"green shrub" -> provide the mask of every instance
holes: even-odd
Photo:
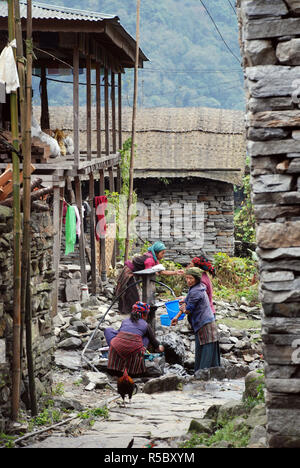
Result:
[[[216,277],[212,280],[214,291],[214,296],[221,299],[239,302],[243,297],[251,304],[259,303],[258,294],[258,274],[256,261],[250,258],[231,257],[225,253],[221,253],[214,254],[214,265],[216,269]]]

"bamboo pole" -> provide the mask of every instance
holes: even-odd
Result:
[[[134,155],[136,127],[136,112],[137,106],[138,84],[138,77],[139,55],[139,40],[140,30],[139,26],[140,18],[140,0],[137,0],[136,28],[136,54],[135,58],[134,79],[134,99],[133,103],[132,124],[132,137],[131,148],[130,169],[129,188],[129,192],[127,210],[127,224],[126,229],[125,252],[125,261],[128,260],[129,253],[130,233],[130,225],[133,194],[134,165]]]
[[[25,89],[25,64],[23,43],[22,34],[22,30],[20,14],[20,9],[19,0],[15,0],[15,13],[16,35],[16,42],[17,44],[16,57],[18,72],[20,84],[19,93],[20,115],[20,120],[22,136],[22,145],[25,141],[26,104]]]
[[[19,409],[20,387],[20,340],[21,318],[20,305],[21,307],[21,263],[20,259],[21,241],[21,227],[20,204],[20,168],[18,156],[16,152],[12,152],[13,174],[13,235],[14,257],[14,272],[13,311],[13,351],[12,374],[12,401],[11,416],[13,420],[17,420]],[[19,152],[18,104],[17,92],[11,92],[10,97],[11,122],[12,142],[14,148]],[[15,15],[14,0],[8,0],[8,26],[9,42],[15,38]]]
[[[25,64],[23,42],[19,0],[14,0],[15,16],[16,48],[16,60],[20,84],[19,93],[20,122],[22,145],[23,149],[25,146],[25,137],[26,115],[25,79]],[[21,277],[21,316],[20,339],[20,372],[22,375],[22,366],[23,362],[22,359],[24,347],[23,341],[24,335],[24,313],[25,307],[22,305],[25,303],[26,275],[25,271],[22,268]],[[20,190],[20,199],[22,204],[22,195]],[[20,204],[20,210],[22,210],[22,206]],[[22,266],[24,262],[22,258]]]
[[[34,368],[34,364],[32,348],[32,311],[31,288],[30,274],[31,266],[31,241],[30,228],[31,206],[31,132],[32,110],[32,63],[33,59],[32,24],[32,4],[31,0],[27,0],[27,20],[26,43],[27,75],[26,73],[26,119],[25,142],[25,150],[23,166],[23,184],[24,196],[23,200],[24,222],[23,245],[23,262],[25,273],[26,288],[25,293],[25,300],[23,312],[25,315],[26,341],[26,349],[28,372],[30,401],[31,403],[31,412],[32,416],[36,416],[38,411],[37,407]]]

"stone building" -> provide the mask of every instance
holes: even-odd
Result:
[[[257,252],[259,257],[261,298],[264,312],[263,323],[263,336],[267,395],[268,437],[269,447],[300,447],[300,304],[300,190],[300,113],[299,109],[300,73],[300,2],[296,0],[238,0],[237,4],[240,27],[240,43],[243,60],[247,98],[247,144],[248,152],[251,157],[251,175],[252,193],[257,223]]]
[[[138,194],[137,217],[135,226],[137,243],[150,242],[160,239],[165,242],[168,252],[168,258],[184,264],[203,249],[209,257],[219,251],[234,255],[234,185],[242,185],[246,158],[244,112],[207,108],[150,108],[138,110],[136,122],[136,153],[134,165],[134,187]],[[73,122],[70,108],[49,107],[50,119],[56,127],[72,134]],[[122,117],[122,142],[131,137],[132,109],[124,109]],[[85,109],[81,108],[79,113],[80,149],[84,152],[86,145],[86,128]],[[97,139],[96,122],[92,117],[92,147],[95,147]],[[35,108],[35,115],[39,118],[39,110]]]
[[[167,247],[167,258],[185,264],[202,250],[210,257],[219,251],[234,255],[234,185],[242,185],[246,156],[244,129],[244,112],[209,108],[155,108],[153,109],[140,109],[137,118],[135,173],[134,186],[138,194],[139,207],[136,229],[140,239],[151,242],[161,239]],[[127,112],[123,118],[123,141],[130,137],[131,125],[130,116]]]

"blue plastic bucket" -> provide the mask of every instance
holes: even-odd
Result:
[[[168,315],[171,320],[177,315],[180,309],[179,308],[179,300],[172,300],[174,301],[169,301],[165,303],[165,306],[167,310]],[[178,320],[183,320],[185,314],[182,314],[179,318]]]
[[[171,325],[171,321],[170,317],[166,314],[165,315],[161,315],[160,317],[161,325],[165,326],[169,326]]]

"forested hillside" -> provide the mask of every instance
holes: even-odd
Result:
[[[235,0],[141,0],[140,37],[140,46],[150,61],[145,64],[145,68],[139,72],[139,106],[148,107],[160,106],[172,107],[202,106],[233,109],[244,109],[243,77],[240,61],[237,18],[234,8]],[[102,12],[119,16],[121,23],[134,38],[136,33],[136,0],[65,0],[49,0],[49,4],[63,5],[67,7]],[[49,86],[50,104],[69,104],[72,93],[70,85],[60,86],[51,83]],[[133,73],[129,71],[124,79],[124,105],[132,105]],[[206,12],[205,5],[211,16]]]

